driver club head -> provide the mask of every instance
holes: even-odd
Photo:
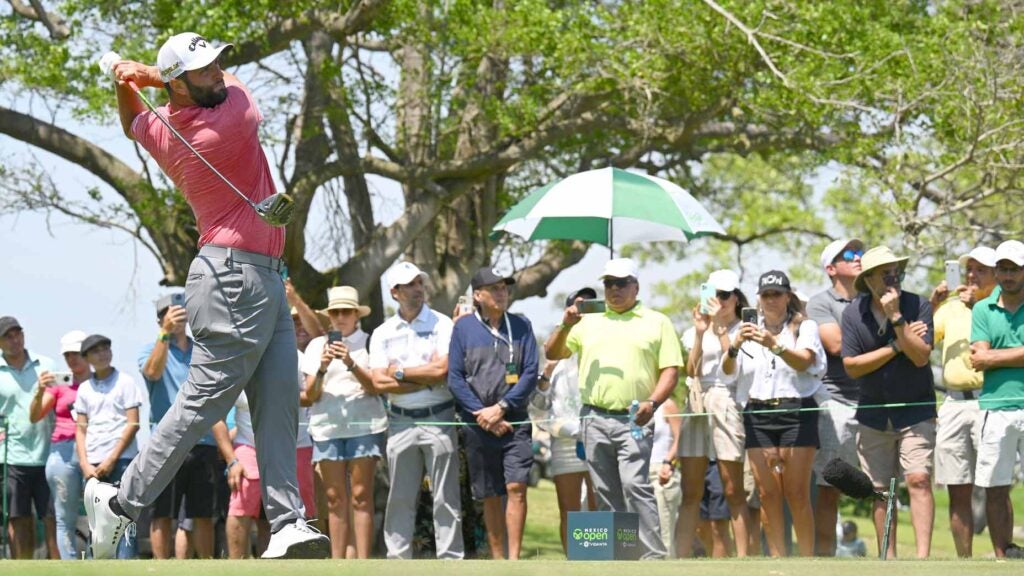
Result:
[[[256,210],[262,219],[272,226],[279,227],[287,225],[290,221],[294,212],[294,201],[290,196],[284,193],[276,193],[256,204]]]

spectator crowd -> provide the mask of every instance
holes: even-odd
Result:
[[[1011,492],[1024,442],[1024,244],[1013,240],[972,250],[958,259],[963,282],[943,281],[926,296],[903,289],[908,258],[854,239],[839,239],[824,248],[819,263],[830,287],[803,299],[784,270],[762,273],[752,299],[743,292],[735,270],[711,272],[691,310],[692,326],[680,336],[668,317],[640,302],[640,270],[630,258],[610,259],[599,278],[604,292],[585,286],[570,293],[554,331],[541,341],[528,317],[508,312],[514,278],[483,267],[471,278],[472,302],[447,314],[429,307],[429,276],[409,261],[395,264],[384,277],[397,311],[368,334],[360,322],[372,313],[352,286],[331,287],[325,310],[312,310],[285,279],[297,346],[300,415],[295,432],[298,489],[307,518],[320,517],[334,558],[370,558],[379,529],[387,558],[413,558],[422,535],[415,519],[426,494],[432,525],[427,530],[437,559],[465,557],[463,484],[480,507],[491,557],[521,557],[535,425],[550,437],[550,472],[555,483],[564,550],[568,512],[588,509],[635,512],[644,559],[693,557],[700,548],[709,556],[862,555],[868,553],[852,522],[837,523],[840,493],[822,478],[822,469],[835,457],[859,467],[881,492],[897,477],[907,488],[917,558],[930,556],[935,512],[934,486],[948,490],[950,526],[958,557],[973,556],[975,487],[984,490],[987,526],[996,558],[1024,558],[1014,542]],[[194,347],[189,318],[203,303],[172,293],[156,303],[156,337],[136,352],[102,335],[73,329],[59,340],[62,364],[33,351],[16,316],[0,316],[0,413],[4,417],[8,540],[13,558],[33,557],[37,519],[43,521],[49,557],[71,560],[88,556],[77,533],[84,483],[92,477],[116,483],[139,451],[137,435],[146,390],[154,429],[188,380]],[[150,546],[154,558],[214,557],[218,519],[225,517],[223,554],[233,559],[262,554],[271,533],[264,504],[278,497],[259,471],[278,473],[279,463],[257,465],[265,447],[280,438],[256,429],[268,402],[252,400],[266,389],[246,387],[226,420],[215,422],[186,454],[172,481],[148,509]],[[129,528],[117,545],[117,558],[138,558],[138,533]],[[880,549],[886,514],[884,503],[875,501],[871,513]],[[937,388],[932,366],[933,349],[943,378]],[[464,457],[469,479],[460,479],[460,459]],[[896,556],[895,536],[884,554]]]

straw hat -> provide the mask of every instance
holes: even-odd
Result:
[[[336,286],[328,289],[328,304],[325,310],[327,311],[337,309],[353,309],[357,310],[360,318],[368,316],[371,312],[371,308],[359,304],[359,294],[356,288],[349,286]]]
[[[854,283],[857,291],[863,293],[870,293],[865,281],[866,277],[875,269],[890,264],[895,263],[899,265],[901,273],[905,268],[908,261],[908,257],[897,257],[887,246],[880,246],[869,249],[861,258],[861,272],[856,278]]]

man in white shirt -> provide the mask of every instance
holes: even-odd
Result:
[[[384,535],[388,558],[411,559],[416,506],[424,473],[428,474],[434,500],[433,517],[437,557],[443,559],[462,559],[464,552],[461,524],[461,505],[458,478],[457,436],[454,427],[439,424],[454,420],[454,400],[447,387],[448,353],[453,324],[451,319],[430,309],[425,303],[425,273],[411,263],[403,262],[394,266],[386,276],[392,297],[399,303],[399,311],[376,329],[370,343],[370,364],[376,391],[388,394],[390,418],[387,453],[390,488],[384,522]]]

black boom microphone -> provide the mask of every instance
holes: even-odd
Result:
[[[834,458],[826,464],[822,472],[823,477],[827,482],[841,491],[845,495],[859,499],[865,499],[876,498],[880,500],[886,500],[886,495],[876,491],[869,477],[863,472],[839,458]]]

